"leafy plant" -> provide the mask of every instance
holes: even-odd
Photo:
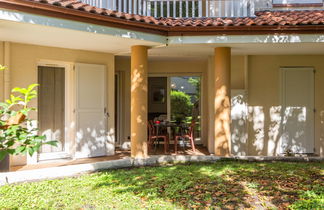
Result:
[[[307,191],[302,193],[301,198],[303,199],[301,199],[289,206],[290,209],[323,209],[324,205],[324,190],[322,189],[317,191],[315,190]]]
[[[196,101],[200,100],[201,90],[201,81],[200,77],[190,77],[188,80],[188,81],[191,85],[195,87],[196,91],[195,97],[194,95]]]
[[[31,100],[37,97],[37,92],[35,89],[39,84],[32,84],[25,88],[19,88],[17,87],[13,89],[9,99],[4,102],[0,102],[0,160],[2,160],[6,155],[10,154],[14,155],[23,154],[27,154],[27,153],[31,156],[37,151],[38,151],[43,144],[49,144],[55,146],[57,145],[57,141],[46,141],[45,136],[37,135],[37,129],[32,124],[32,120],[28,118],[29,112],[37,110],[33,107],[29,107],[28,105]],[[0,70],[5,70],[5,67],[0,65]]]
[[[191,111],[192,112],[193,105],[192,103],[189,95],[183,92],[179,91],[175,91],[173,90],[170,95],[171,101],[171,108],[172,106],[171,112],[172,120],[175,120],[179,122],[184,121],[185,121],[187,116],[191,116],[192,115]]]

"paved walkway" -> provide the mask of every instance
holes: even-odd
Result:
[[[153,155],[145,159],[133,159],[126,155],[124,157],[122,153],[117,155],[118,159],[110,158],[112,159],[92,159],[92,161],[87,163],[75,162],[72,164],[58,165],[50,167],[48,165],[44,168],[40,168],[10,172],[0,173],[0,185],[10,184],[24,182],[36,181],[48,179],[52,179],[75,176],[82,174],[95,172],[101,170],[124,168],[170,164],[193,162],[213,162],[221,160],[234,160],[257,161],[319,161],[324,162],[324,157],[264,157],[258,156],[236,157],[219,157],[212,155]]]
[[[73,160],[69,159],[65,160],[55,160],[28,165],[18,166],[12,166],[10,169],[11,172],[17,171],[30,170],[46,168],[73,165],[90,163],[103,162],[103,161],[118,160],[123,159],[127,157],[130,157],[130,151],[127,151],[117,150],[115,154],[116,155],[102,157],[86,158]],[[210,154],[206,148],[202,146],[198,145],[195,153],[189,148],[188,147],[185,151],[181,150],[176,154],[179,155],[194,155],[199,156],[208,155]],[[149,155],[164,155],[162,144],[156,151]],[[171,153],[168,155],[176,155],[175,153]],[[173,148],[173,144],[169,146]]]

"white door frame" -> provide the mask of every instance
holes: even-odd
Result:
[[[314,67],[304,66],[291,66],[287,67],[280,67],[280,98],[281,112],[281,116],[280,135],[282,136],[284,132],[284,130],[282,124],[282,120],[284,115],[285,107],[284,101],[285,101],[284,95],[285,89],[285,76],[284,74],[286,70],[292,70],[292,69],[296,70],[300,69],[301,70],[308,70],[312,72],[313,72],[313,77],[311,77],[311,82],[313,89],[313,94],[312,92],[311,97],[312,109],[314,110],[311,121],[312,121],[312,125],[311,134],[314,148],[315,150],[315,71]],[[281,150],[282,138],[281,136],[279,143],[277,154],[281,154],[284,152],[282,151]],[[315,152],[314,150],[313,153]]]
[[[65,89],[64,93],[65,105],[65,117],[64,121],[65,127],[64,139],[65,139],[64,147],[64,151],[60,152],[42,153],[36,153],[33,157],[27,156],[27,164],[34,164],[40,161],[45,160],[55,159],[70,158],[72,157],[71,148],[73,144],[73,131],[68,125],[72,125],[74,122],[73,112],[74,106],[73,97],[74,93],[70,90],[73,85],[73,79],[72,77],[73,73],[72,68],[73,70],[73,63],[53,60],[42,60],[37,61],[36,70],[36,78],[38,78],[38,67],[42,66],[47,67],[64,68],[65,74]],[[35,126],[38,127],[37,123]]]

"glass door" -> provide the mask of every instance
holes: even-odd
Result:
[[[193,122],[195,123],[194,135],[196,141],[200,140],[201,136],[201,78],[198,76],[171,76],[170,79],[170,117],[171,121],[174,121],[178,123],[185,123],[189,125]]]
[[[189,125],[193,122],[195,123],[195,128],[194,132],[195,140],[199,141],[201,137],[201,76],[151,76],[148,80],[148,120],[154,121],[156,120],[163,121],[165,120],[177,123],[185,123]]]

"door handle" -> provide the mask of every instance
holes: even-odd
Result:
[[[104,115],[108,117],[110,117],[110,115],[108,111],[107,113],[107,108],[105,106],[104,111]]]

